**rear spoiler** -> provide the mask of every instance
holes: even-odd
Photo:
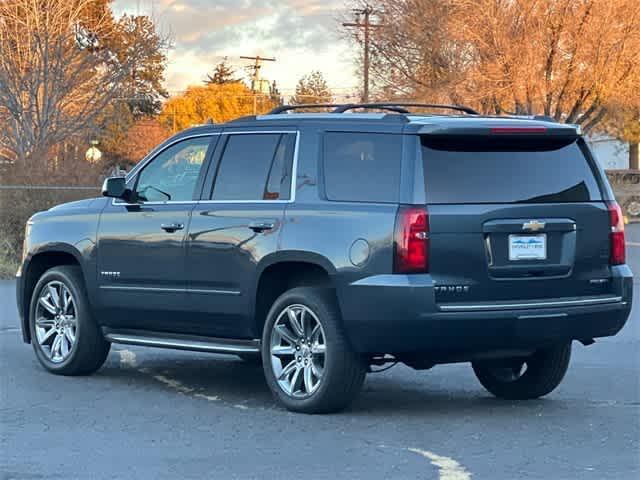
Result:
[[[435,124],[411,124],[406,127],[405,132],[422,135],[453,136],[478,136],[501,137],[531,137],[536,136],[543,137],[563,138],[568,140],[572,138],[578,138],[581,134],[581,129],[579,125],[548,123],[543,124],[529,123],[524,124],[519,122],[510,123],[502,122],[493,124],[489,122],[479,125],[461,125],[465,122],[461,122],[457,125]]]

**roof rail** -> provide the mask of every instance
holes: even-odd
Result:
[[[384,102],[380,103],[357,103],[349,104],[337,107],[332,113],[343,113],[349,110],[360,108],[369,109],[382,109],[394,111],[398,113],[407,114],[412,113],[403,107],[416,107],[437,108],[454,110],[473,115],[480,115],[477,111],[468,107],[456,105],[432,104],[424,103],[402,102]]]
[[[545,121],[549,122],[558,123],[556,119],[549,115],[534,115],[533,118],[534,120]]]
[[[347,105],[343,104],[321,103],[316,104],[310,104],[288,105],[283,105],[275,108],[268,112],[267,115],[273,115],[282,113],[294,110],[302,109],[315,108],[332,108],[336,109]]]

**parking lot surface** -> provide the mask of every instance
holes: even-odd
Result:
[[[525,402],[497,401],[481,388],[467,364],[440,366],[421,373],[400,365],[384,373],[368,375],[363,392],[350,409],[337,415],[309,416],[289,413],[274,404],[259,368],[230,357],[114,345],[105,366],[94,376],[72,378],[49,375],[38,365],[30,346],[21,343],[12,280],[0,284],[0,479],[73,479],[154,478],[243,479],[294,478],[317,479],[440,479],[444,480],[583,479],[640,479],[640,280],[635,280],[635,305],[630,321],[617,337],[597,340],[590,348],[575,342],[571,367],[561,387],[544,399]],[[640,224],[628,227],[628,256],[631,267],[640,274]]]

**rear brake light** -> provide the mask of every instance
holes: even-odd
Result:
[[[623,214],[621,209],[617,202],[613,201],[614,202],[607,202],[610,222],[610,265],[617,265],[624,264],[626,260],[625,251],[625,245],[624,222]]]
[[[494,127],[489,130],[493,134],[520,134],[543,133],[547,133],[547,127]]]
[[[429,219],[427,211],[424,207],[401,206],[398,211],[396,220],[395,233],[395,248],[394,273],[423,273],[428,271],[429,234]]]

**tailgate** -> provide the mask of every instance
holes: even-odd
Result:
[[[549,298],[601,295],[611,292],[609,261],[609,214],[601,192],[597,170],[590,162],[580,138],[548,139],[538,136],[511,138],[460,138],[423,136],[422,145],[425,190],[430,222],[430,272],[436,282],[436,299],[437,303],[481,301],[530,300]]]

